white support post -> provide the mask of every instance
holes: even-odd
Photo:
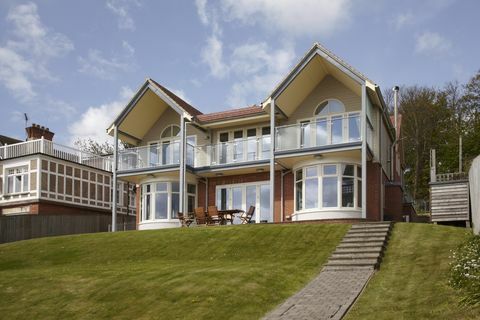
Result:
[[[180,116],[180,143],[181,145],[179,149],[180,151],[180,155],[179,160],[180,164],[179,177],[179,192],[180,190],[179,197],[179,211],[184,213],[185,197],[185,169],[186,171],[185,162],[185,151],[186,147],[185,130],[185,119],[182,113]]]
[[[112,170],[113,174],[112,185],[112,226],[111,231],[114,232],[116,231],[117,213],[117,175],[118,153],[118,129],[116,124],[114,127],[114,145],[113,162],[113,166]]]
[[[275,203],[274,199],[275,191],[275,159],[274,155],[275,149],[275,101],[272,97],[270,104],[270,134],[271,138],[270,155],[270,210],[272,214],[272,218],[274,218],[275,209],[274,205]]]
[[[361,105],[361,119],[362,141],[361,155],[362,173],[362,200],[361,198],[362,208],[361,217],[366,220],[367,200],[367,140],[366,142],[367,136],[367,127],[366,123],[367,119],[366,111],[367,103],[367,98],[366,85],[365,82],[362,86]]]
[[[40,145],[40,153],[42,153],[43,154],[45,150],[44,151],[45,147],[44,149],[45,141],[44,136],[41,136]]]

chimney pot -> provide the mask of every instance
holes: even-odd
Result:
[[[38,124],[32,123],[32,125],[31,126],[26,128],[27,136],[27,141],[41,139],[43,136],[45,140],[47,140],[52,141],[54,136],[54,132],[52,132],[47,128]]]

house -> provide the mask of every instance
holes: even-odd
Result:
[[[26,128],[27,136],[27,141],[23,142],[16,140],[1,140],[8,142],[0,146],[0,216],[29,215],[76,215],[80,214],[105,215],[111,215],[112,182],[111,159],[87,153],[53,142],[54,133],[42,126],[34,124]],[[136,213],[134,192],[135,186],[123,181],[118,181],[116,190],[117,196],[117,211],[123,223],[133,220]]]
[[[203,113],[152,79],[147,79],[107,130],[109,134],[136,147],[122,150],[115,147],[113,180],[121,179],[137,185],[137,221],[139,229],[165,228],[178,226],[177,212],[192,212],[194,208],[215,205],[220,209],[247,209],[252,205],[256,207],[255,222],[272,222],[344,219],[378,221],[386,219],[400,220],[402,216],[403,173],[395,131],[379,86],[319,44],[315,44],[261,104],[207,114]]]

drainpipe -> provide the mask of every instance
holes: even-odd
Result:
[[[113,173],[112,184],[112,191],[113,189],[112,196],[112,226],[111,231],[114,232],[116,231],[117,213],[117,174],[118,152],[118,129],[116,124],[114,127],[114,143],[113,164],[112,169]]]
[[[397,133],[398,131],[398,100],[399,86],[395,86],[392,90],[394,91],[394,125],[395,133],[394,140],[391,147],[391,165],[390,163],[391,180],[394,180],[395,174],[395,168],[398,164],[397,163],[397,145],[399,141]]]

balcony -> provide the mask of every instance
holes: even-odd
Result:
[[[244,139],[236,139],[232,141],[225,142],[200,146],[195,147],[196,167],[217,166],[263,160],[270,158],[270,153],[271,139],[269,134],[261,137],[252,137]]]
[[[276,142],[275,151],[289,151],[328,146],[356,142],[361,141],[361,120],[359,112],[331,116],[319,119],[306,121],[296,124],[281,126],[277,127],[275,131],[276,137]]]
[[[47,140],[41,139],[36,140],[33,140],[0,147],[0,159],[5,160],[36,154],[43,154],[84,165],[107,171],[112,171],[112,162],[111,158],[96,155],[82,151]]]
[[[178,140],[173,142],[167,142],[153,143],[147,146],[145,146],[120,150],[118,154],[118,170],[123,171],[145,169],[156,167],[163,167],[179,165],[180,161],[180,143]],[[187,143],[186,164],[193,167],[195,162],[195,147]]]

